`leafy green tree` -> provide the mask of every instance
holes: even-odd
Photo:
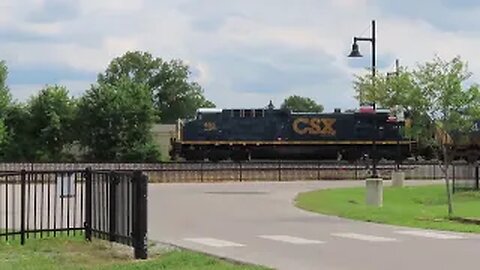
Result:
[[[6,64],[4,61],[0,61],[0,150],[5,147],[5,143],[7,142],[7,129],[5,125],[5,115],[9,106],[11,102],[11,95],[8,87],[6,83],[7,78],[8,74],[8,69]]]
[[[121,78],[127,78],[133,82],[145,84],[150,92],[157,115],[162,123],[173,123],[179,118],[186,118],[193,117],[197,109],[203,107],[214,107],[215,105],[204,97],[202,87],[197,83],[189,80],[191,74],[189,67],[180,60],[165,61],[146,52],[135,51],[125,53],[123,56],[113,59],[104,73],[98,75],[98,83],[104,84],[116,85]]]
[[[456,57],[447,62],[436,56],[433,60],[419,65],[412,71],[402,68],[396,77],[377,74],[373,85],[371,75],[357,76],[354,82],[354,87],[357,93],[356,98],[367,102],[374,102],[380,106],[390,108],[397,104],[409,109],[414,124],[410,134],[420,143],[441,149],[443,158],[442,169],[445,176],[445,183],[447,191],[448,207],[448,213],[451,217],[453,213],[450,179],[448,171],[454,153],[452,152],[455,142],[454,134],[471,131],[473,121],[480,118],[480,91],[478,85],[471,85],[467,87],[465,82],[471,77],[467,64],[462,61],[460,57]],[[430,136],[435,131],[435,137]]]
[[[448,207],[448,212],[449,216],[453,216],[452,193],[448,172],[449,167],[452,159],[452,149],[455,143],[455,138],[450,137],[456,132],[467,132],[471,130],[474,121],[480,116],[478,108],[480,92],[477,85],[466,87],[465,83],[471,76],[466,63],[462,61],[460,57],[456,57],[449,61],[445,61],[437,57],[431,61],[419,66],[414,73],[415,80],[422,93],[429,101],[426,111],[429,117],[440,128],[437,134],[443,154],[443,164],[442,169],[445,176],[445,182],[447,191]]]
[[[35,160],[40,161],[58,161],[67,159],[67,154],[64,150],[73,143],[74,137],[72,130],[76,107],[75,100],[69,96],[69,92],[65,87],[55,85],[53,86],[47,86],[29,100],[28,104],[29,118],[29,128],[32,139],[33,147],[35,150]]]
[[[78,130],[80,144],[85,148],[88,160],[101,161],[159,161],[159,153],[152,141],[151,128],[154,122],[154,111],[149,88],[145,84],[136,82],[126,77],[121,77],[113,84],[103,82],[98,85],[91,87],[79,101],[77,124],[82,129]]]
[[[288,109],[297,112],[321,112],[325,109],[324,108],[321,104],[318,104],[313,100],[311,98],[299,96],[298,95],[294,95],[286,98],[281,105],[282,110],[283,109]]]
[[[31,120],[30,113],[26,105],[21,103],[15,103],[7,108],[5,115],[5,124],[8,132],[6,145],[1,158],[6,161],[26,162],[30,162],[35,160],[36,149],[34,147],[34,143],[35,139],[32,134],[30,124]]]
[[[363,75],[355,75],[355,78],[353,82],[353,86],[355,91],[355,98],[362,104],[369,104],[374,103],[378,106],[385,106],[384,104],[390,102],[384,99],[387,97],[386,93],[388,85],[387,84],[386,76],[377,73],[375,77],[372,77],[371,73]]]
[[[356,99],[365,103],[375,103],[377,107],[393,109],[397,105],[407,110],[409,114],[409,118],[414,119],[410,128],[406,130],[406,135],[419,143],[421,149],[429,151],[421,154],[431,156],[435,147],[435,142],[431,137],[432,129],[428,126],[431,126],[431,120],[427,114],[427,110],[430,105],[430,100],[424,94],[421,89],[417,84],[413,72],[404,67],[400,67],[396,74],[390,76],[378,73],[373,81],[371,73],[361,76],[356,76],[353,84],[356,95]]]
[[[214,103],[206,99],[203,94],[203,90],[199,84],[195,82],[189,82],[188,78],[190,75],[189,67],[179,60],[171,60],[173,61],[163,63],[161,67],[161,72],[159,77],[155,79],[156,91],[154,91],[154,100],[161,119],[163,123],[173,123],[179,118],[189,118],[194,116],[197,109],[200,108],[210,108],[215,107]]]

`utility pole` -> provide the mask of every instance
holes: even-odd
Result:
[[[400,169],[400,160],[401,156],[400,141],[400,124],[397,117],[396,127],[397,129],[397,150],[397,156],[396,167],[396,171],[399,171]],[[396,59],[395,62],[395,71],[393,72],[387,72],[387,77],[395,75],[398,78],[400,74],[400,70],[399,59]],[[398,109],[399,107],[397,106],[396,112],[398,115]]]

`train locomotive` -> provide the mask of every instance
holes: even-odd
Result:
[[[284,109],[275,109],[271,103],[267,108],[253,109],[199,109],[194,119],[177,122],[176,134],[171,140],[171,148],[170,153],[172,160],[184,159],[192,161],[205,160],[216,162],[224,160],[278,159],[289,160],[343,160],[354,161],[362,158],[374,156],[379,159],[405,159],[411,155],[415,142],[402,135],[405,127],[405,122],[400,118],[394,115],[388,110],[376,110],[371,107],[363,107],[358,110],[343,112],[337,108],[331,113],[310,113],[294,112]]]

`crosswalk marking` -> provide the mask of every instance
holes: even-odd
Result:
[[[196,243],[208,246],[215,247],[242,247],[245,245],[237,243],[224,240],[217,239],[213,238],[184,238],[185,241],[195,242]]]
[[[344,238],[348,238],[352,239],[359,240],[374,242],[388,242],[397,241],[397,239],[384,237],[370,235],[353,233],[334,233],[331,235]]]
[[[257,237],[271,240],[280,241],[289,243],[294,244],[321,244],[326,243],[323,241],[306,239],[292,236],[286,235],[261,235]]]
[[[459,235],[449,234],[440,233],[429,231],[410,230],[412,231],[395,231],[395,233],[407,235],[417,236],[429,238],[440,239],[444,240],[457,239],[464,239],[465,237]]]

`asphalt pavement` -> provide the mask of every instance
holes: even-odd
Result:
[[[433,231],[353,221],[336,217],[325,216],[297,209],[293,204],[294,197],[300,192],[316,189],[365,185],[363,181],[316,181],[314,182],[254,182],[187,184],[150,184],[149,189],[149,239],[156,240],[236,260],[268,266],[277,269],[308,270],[312,269],[351,270],[359,270],[450,269],[480,269],[478,257],[480,244],[480,235]],[[408,181],[407,184],[425,184],[433,181]]]

